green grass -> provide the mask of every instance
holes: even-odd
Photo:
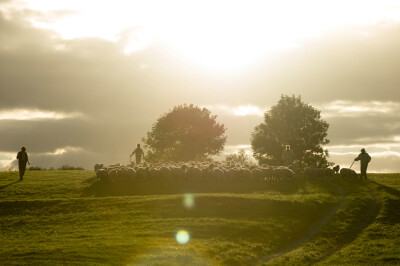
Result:
[[[134,186],[130,184],[106,186],[100,184],[95,180],[93,171],[28,171],[23,182],[15,182],[18,178],[18,172],[0,172],[0,264],[13,265],[33,264],[62,265],[68,264],[103,265],[134,265],[138,264],[153,265],[244,265],[255,264],[264,259],[268,260],[267,264],[308,264],[316,262],[328,264],[373,264],[399,263],[399,191],[400,177],[396,175],[371,175],[372,181],[357,183],[338,180],[331,182],[303,181],[250,185],[237,184],[229,185],[176,185],[164,186],[144,184]],[[175,233],[182,229],[187,230],[192,238],[188,244],[180,245],[175,240]],[[337,211],[317,233],[314,229],[339,203],[343,203]],[[193,195],[195,206],[191,209],[186,209],[182,203],[186,192]],[[343,202],[338,186],[342,187],[346,196]],[[311,239],[306,238],[312,233],[316,234]]]
[[[322,230],[311,240],[292,251],[269,261],[268,263],[277,265],[286,264],[307,265],[314,263],[329,265],[382,265],[390,263],[400,264],[400,217],[399,213],[400,207],[400,192],[396,189],[400,184],[400,174],[390,174],[370,175],[372,181],[358,181],[356,182],[339,180],[335,182],[343,187],[346,197],[342,206]],[[383,184],[390,184],[390,188]]]
[[[371,175],[372,182],[369,182],[367,188],[376,200],[377,206],[377,210],[374,218],[357,237],[357,238],[324,262],[329,265],[336,264],[345,264],[352,265],[364,263],[376,265],[396,264],[400,264],[400,190],[400,174],[385,174],[377,175]]]

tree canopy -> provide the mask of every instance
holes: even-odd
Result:
[[[322,145],[328,144],[327,133],[329,126],[327,122],[321,119],[320,111],[308,104],[302,102],[301,97],[282,95],[278,103],[270,108],[264,115],[264,122],[255,127],[251,137],[251,143],[255,158],[261,163],[265,163],[273,165],[282,165],[282,153],[286,145],[290,145],[296,156],[296,162],[299,167],[311,166],[318,167],[326,167],[331,164],[327,161],[328,151],[323,149]]]
[[[145,144],[145,148],[149,149],[146,158],[149,161],[180,161],[203,160],[208,159],[210,156],[219,154],[223,149],[227,139],[225,135],[226,129],[223,124],[217,123],[216,119],[217,115],[212,115],[208,109],[192,105],[185,105],[175,106],[172,110],[160,116],[157,121],[153,124],[152,129],[142,140]]]

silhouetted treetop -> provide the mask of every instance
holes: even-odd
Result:
[[[226,129],[223,124],[217,123],[216,119],[217,115],[212,115],[208,109],[192,105],[185,105],[176,106],[170,111],[160,116],[155,124],[153,124],[151,131],[147,133],[147,136],[142,139],[149,151],[146,157],[150,161],[179,161],[202,160],[209,158],[209,156],[218,154],[222,151],[226,142],[227,138],[225,134]]]
[[[265,163],[277,165],[282,164],[282,155],[285,145],[290,145],[296,156],[296,161],[302,167],[306,166],[327,167],[329,164],[327,160],[328,154],[328,150],[323,150],[322,145],[328,144],[327,133],[329,126],[327,122],[321,119],[320,112],[312,106],[302,101],[301,97],[282,95],[278,103],[270,108],[264,115],[264,122],[255,127],[251,137],[251,143],[255,157],[261,163]]]

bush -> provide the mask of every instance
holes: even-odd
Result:
[[[30,171],[45,171],[46,169],[47,168],[43,168],[38,166],[32,166],[27,169]]]
[[[58,170],[84,170],[84,168],[82,167],[76,167],[68,165],[64,165],[60,167],[59,166]]]

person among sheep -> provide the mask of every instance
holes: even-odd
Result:
[[[24,174],[26,169],[26,166],[27,162],[30,166],[30,164],[27,152],[25,147],[22,147],[20,153],[19,151],[16,158],[18,159],[19,171],[20,181],[24,180],[23,179]]]
[[[290,145],[286,145],[286,149],[283,151],[282,155],[282,159],[284,163],[285,167],[286,166],[292,165],[295,157],[295,153],[290,149]]]
[[[371,160],[371,158],[369,154],[367,153],[366,152],[364,148],[362,148],[360,153],[357,158],[353,159],[356,161],[360,161],[361,163],[361,171],[360,180],[364,175],[366,181],[367,179],[367,169],[368,165]]]
[[[141,162],[142,156],[144,156],[144,153],[140,146],[140,144],[137,144],[137,146],[130,156],[131,158],[135,153],[136,164],[142,163]]]

